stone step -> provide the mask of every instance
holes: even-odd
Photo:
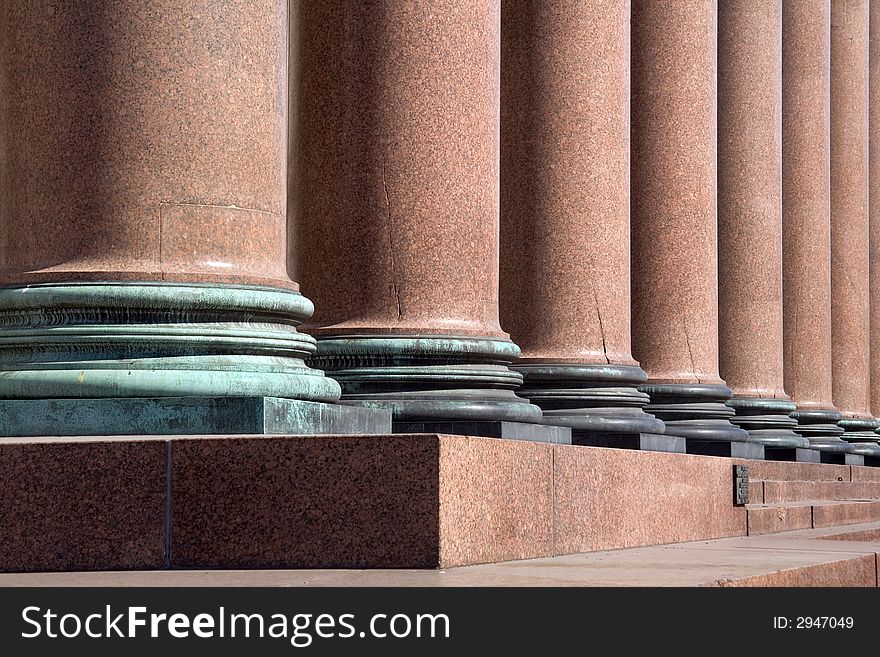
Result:
[[[880,500],[880,482],[866,481],[760,481],[756,482],[750,481],[750,502],[755,503],[773,504],[785,502],[817,500],[858,500],[875,499]]]
[[[434,570],[392,569],[335,570],[329,569],[291,570],[182,570],[0,574],[0,586],[280,586],[303,587],[340,586],[686,586],[730,587],[791,586],[877,587],[878,547],[876,543],[843,540],[816,540],[834,537],[829,529],[812,529],[768,536],[753,536],[606,551]],[[863,533],[880,532],[880,523],[853,526]]]
[[[849,481],[853,480],[853,471],[858,470],[859,481],[880,481],[871,477],[875,475],[880,476],[880,469],[858,466],[772,461],[755,461],[735,460],[736,463],[748,465],[750,480],[755,481]]]
[[[876,555],[872,561],[871,555],[863,555],[831,560],[816,564],[785,568],[762,574],[721,580],[707,586],[736,587],[869,587],[877,585],[871,583],[871,567],[876,568]],[[876,582],[876,570],[874,576]]]
[[[880,468],[876,467],[858,466],[852,466],[852,481],[880,482]]]
[[[767,504],[747,504],[747,531],[750,536],[813,528],[821,528],[869,522],[880,520],[880,501],[863,500],[859,501],[814,501],[792,502],[777,505]]]
[[[871,528],[859,529],[854,531],[850,531],[830,534],[826,536],[819,537],[824,540],[838,540],[849,541],[872,542],[880,543],[880,527],[869,527]]]

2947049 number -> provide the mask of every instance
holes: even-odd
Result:
[[[808,616],[791,618],[780,616],[776,616],[773,620],[773,625],[774,629],[852,629],[854,626],[854,619],[850,617],[820,616]]]

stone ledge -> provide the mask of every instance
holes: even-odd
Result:
[[[768,480],[763,482],[763,494],[765,504],[796,501],[823,500],[851,500],[880,499],[880,482],[850,481],[809,482],[791,481],[772,481]]]
[[[745,509],[733,506],[731,464],[729,459],[433,434],[394,434],[377,436],[207,436],[0,438],[2,477],[0,571],[168,568],[431,568],[541,557],[558,554],[745,534]]]
[[[431,434],[392,434],[371,436],[199,436],[28,438],[0,438],[0,532],[0,571],[185,568],[436,568],[746,535],[746,508],[732,505],[732,459],[692,455]],[[779,466],[796,468],[788,474],[807,475],[831,483],[848,467],[789,463],[749,462],[779,476]],[[854,522],[874,517],[875,505],[834,508],[836,522]],[[804,525],[768,521],[764,531],[778,531]],[[753,520],[771,510],[751,511]]]
[[[753,507],[748,507],[748,534],[752,536],[812,528],[812,507],[808,505],[798,506],[771,506]]]
[[[815,540],[828,537],[828,528],[763,536],[741,537],[572,555],[435,570],[219,570],[37,573],[33,574],[0,574],[0,586],[286,586],[294,587],[355,586],[520,586],[858,586],[877,587],[877,543]],[[864,531],[880,531],[880,523],[858,526]]]
[[[748,534],[753,535],[792,531],[800,529],[836,527],[847,525],[872,522],[880,520],[880,501],[864,500],[840,501],[826,501],[789,502],[781,504],[748,505]]]

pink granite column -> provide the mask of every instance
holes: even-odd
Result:
[[[716,230],[716,47],[717,9],[715,0],[634,0],[632,10],[632,184],[633,352],[649,375],[648,385],[642,388],[652,396],[648,409],[666,422],[668,433],[688,437],[688,450],[724,454],[763,455],[763,447],[749,443],[749,434],[728,421],[734,410],[724,404],[732,393],[718,374],[718,316]]]
[[[266,395],[320,401],[337,400],[340,387],[302,361],[315,350],[313,339],[294,329],[313,309],[287,275],[285,255],[287,83],[287,0],[236,0],[219,5],[209,0],[71,0],[63,3],[5,0],[0,7],[0,351],[0,398],[217,396]]]
[[[647,377],[630,352],[629,171],[629,122],[630,0],[590,0],[578,3],[549,0],[504,0],[502,7],[501,144],[501,322],[523,351],[516,367],[526,378],[519,393],[543,408],[546,421],[573,427],[578,442],[607,442],[620,447],[633,441],[633,434],[664,432],[663,422],[642,410],[649,397],[636,389]]]
[[[782,204],[782,1],[722,0],[719,5],[718,51],[718,242],[719,273],[719,370],[734,394],[728,404],[737,411],[732,421],[767,447],[767,456],[795,456],[791,448],[809,447],[809,441],[790,430],[797,424],[789,415],[796,408],[783,389]]]
[[[352,2],[345,0],[322,0],[300,5],[293,27],[296,46],[293,74],[298,107],[292,129],[291,204],[294,232],[292,260],[305,290],[320,293],[321,301],[309,329],[319,340],[318,364],[342,383],[344,400],[393,409],[396,422],[465,421],[540,420],[540,409],[514,394],[523,377],[507,367],[520,353],[498,322],[499,106],[500,2],[460,0]]]
[[[855,444],[856,452],[872,456],[880,456],[874,431],[880,424],[870,413],[869,248],[868,123],[869,0],[832,0],[831,35],[831,239],[832,401],[843,416],[839,423],[845,430],[843,438]]]
[[[869,91],[869,184],[869,218],[870,231],[869,240],[869,300],[870,352],[871,412],[876,417],[880,417],[880,184],[876,184],[880,179],[880,1],[870,4]]]
[[[853,447],[838,438],[844,431],[836,425],[841,416],[832,402],[831,341],[830,140],[830,79],[831,13],[830,0],[783,0],[783,213],[784,387],[798,406],[793,416],[800,422],[796,431],[809,438],[813,446],[828,455],[851,452]]]

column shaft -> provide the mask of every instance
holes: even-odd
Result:
[[[294,219],[294,262],[304,290],[321,290],[321,304],[309,328],[319,339],[318,363],[342,383],[344,400],[391,408],[397,421],[446,420],[539,420],[541,410],[513,394],[523,377],[506,366],[520,353],[498,322],[499,101],[500,3],[451,0],[416,3],[392,0],[371,3],[325,0],[299,6],[295,79],[298,109],[291,135],[296,146],[291,168],[291,206]]]
[[[880,183],[880,103],[880,2],[870,3],[869,92],[869,221],[870,228],[869,243],[869,301],[870,315],[869,319],[870,333],[870,380],[871,412],[876,417],[880,416]]]
[[[840,417],[832,402],[831,341],[830,142],[830,77],[831,13],[830,0],[783,0],[783,211],[784,387],[798,406],[793,416],[799,421],[797,431],[810,439],[812,445],[823,451],[852,452],[852,447],[837,437],[844,431],[836,425]]]
[[[731,394],[718,372],[718,337],[716,227],[716,48],[717,8],[715,0],[683,0],[679,2],[635,0],[632,15],[632,175],[633,353],[650,376],[645,390],[652,396],[648,409],[666,422],[667,433],[686,436],[689,451],[700,441],[748,442],[748,433],[728,422],[734,411],[723,403]]]
[[[749,431],[752,438],[770,447],[785,448],[809,447],[809,441],[790,430],[797,423],[788,416],[795,408],[783,389],[782,242],[782,0],[756,3],[752,0],[721,0],[719,7],[718,56],[718,134],[719,370],[734,394],[728,404],[737,410],[733,423]]]
[[[581,432],[615,433],[663,432],[663,423],[642,410],[649,397],[636,389],[648,378],[631,356],[630,321],[629,202],[629,124],[630,0],[590,0],[578,3],[549,0],[505,0],[502,6],[501,143],[501,321],[523,352],[515,368],[526,377],[519,394],[540,405],[548,422],[568,425]]]
[[[7,398],[86,398],[270,395],[316,401],[337,400],[340,386],[303,363],[314,350],[314,340],[294,329],[313,309],[285,272],[285,212],[287,4],[284,0],[233,1],[218,10],[207,0],[141,2],[137,0],[51,3],[5,0],[0,9],[0,280],[0,396]]]
[[[868,102],[869,0],[832,0],[831,37],[831,192],[832,400],[843,416],[839,423],[845,430],[843,438],[855,443],[857,453],[880,457],[880,446],[876,445],[874,431],[880,424],[870,413],[869,242],[868,128]]]

